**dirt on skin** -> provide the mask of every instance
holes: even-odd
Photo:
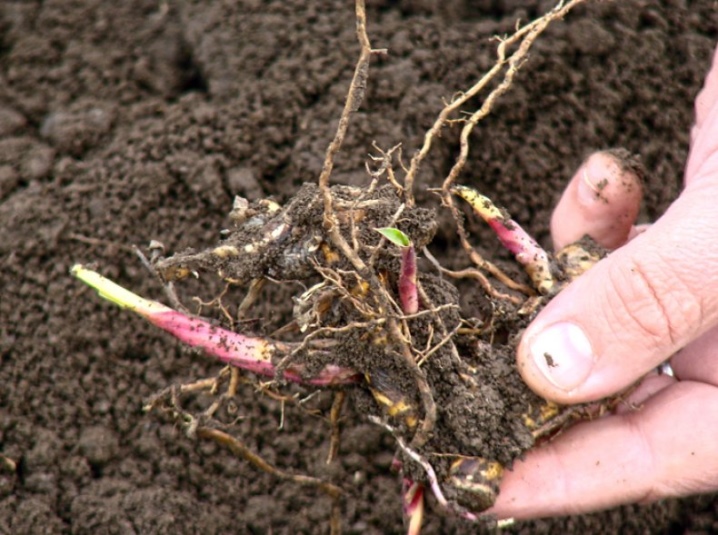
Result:
[[[168,252],[213,246],[226,227],[235,194],[253,201],[272,195],[285,206],[304,183],[315,183],[341,111],[358,52],[353,9],[344,2],[97,2],[3,2],[0,9],[0,385],[0,533],[328,533],[331,504],[322,494],[258,471],[210,441],[188,439],[171,420],[142,413],[143,401],[167,386],[217,374],[221,366],[187,349],[143,322],[101,301],[67,274],[74,262],[94,262],[100,271],[142,295],[163,300],[162,288],[140,263],[130,247],[160,240]],[[546,31],[512,88],[472,137],[471,158],[460,179],[504,206],[548,248],[548,217],[564,183],[588,153],[619,146],[640,157],[647,171],[644,221],[657,218],[680,191],[694,97],[700,88],[718,33],[718,16],[712,0],[697,2],[593,2]],[[467,87],[493,63],[495,44],[488,37],[512,31],[517,18],[527,21],[553,5],[549,2],[442,2],[389,2],[369,1],[368,28],[373,47],[389,49],[388,56],[373,59],[366,99],[353,119],[332,179],[334,183],[363,187],[368,179],[364,165],[373,140],[384,149],[401,142],[406,156],[415,151],[446,98]],[[399,479],[390,469],[396,446],[391,435],[365,420],[361,405],[347,404],[343,418],[341,450],[337,462],[328,467],[329,425],[310,410],[271,400],[246,383],[236,397],[236,432],[253,451],[289,472],[314,474],[341,483],[349,495],[342,503],[343,527],[348,533],[403,533]],[[518,524],[509,531],[532,533],[710,533],[718,529],[714,496],[622,508],[596,514]],[[425,189],[439,185],[456,155],[458,130],[447,131],[418,176],[418,205],[435,203]],[[248,327],[263,335],[286,322],[293,308],[284,289],[268,287]],[[430,248],[447,268],[467,266],[449,219],[441,220]],[[476,526],[441,512],[430,500],[423,533],[477,533]],[[479,218],[466,221],[473,245],[489,259],[509,259]],[[221,293],[223,283],[206,277],[183,292],[209,299]],[[332,397],[319,395],[306,403],[326,416]],[[468,305],[476,292],[462,291],[461,305]]]

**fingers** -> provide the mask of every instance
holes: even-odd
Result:
[[[639,211],[642,194],[642,173],[640,165],[625,152],[620,149],[595,153],[587,159],[570,182],[552,215],[551,228],[555,248],[559,249],[581,238],[587,234],[604,247],[608,249],[616,249],[627,241]]]
[[[527,329],[518,348],[518,367],[525,381],[539,394],[560,403],[571,403],[599,399],[625,388],[651,369],[718,324],[718,243],[718,218],[714,215],[718,196],[718,93],[714,88],[718,83],[718,74],[713,70],[701,95],[700,118],[693,142],[686,178],[686,190],[659,221],[605,259],[559,294],[538,316]],[[576,209],[579,229],[590,228],[590,222],[578,199],[580,180],[573,201],[568,190],[561,202],[565,210]],[[567,233],[559,223],[553,226],[559,240]],[[570,217],[571,211],[565,211],[554,216],[555,220]],[[594,206],[597,221],[605,220],[600,210]],[[618,236],[617,232],[607,230],[608,235]]]
[[[501,518],[525,518],[589,512],[625,503],[639,502],[718,489],[718,459],[712,449],[718,437],[718,427],[699,423],[714,422],[718,416],[718,274],[718,222],[714,208],[718,200],[718,51],[713,59],[713,67],[696,102],[696,123],[691,136],[691,150],[685,176],[686,191],[653,227],[637,229],[632,227],[639,204],[624,187],[622,174],[630,170],[602,155],[593,155],[574,178],[562,198],[552,220],[552,232],[557,249],[587,233],[608,249],[620,248],[557,296],[538,316],[524,334],[518,350],[518,366],[525,380],[538,394],[563,404],[595,400],[623,389],[670,356],[678,380],[654,373],[645,379],[618,414],[576,426],[543,447],[531,451],[506,475],[493,512]],[[640,410],[632,411],[630,405],[644,403]]]
[[[516,462],[512,471],[506,472],[496,504],[490,512],[501,518],[532,518],[590,512],[626,503],[647,502],[667,497],[711,491],[718,488],[718,458],[713,447],[718,439],[718,428],[714,425],[696,425],[696,422],[715,422],[718,417],[718,388],[703,383],[679,382],[662,390],[637,411],[608,417],[577,425],[550,443],[529,452],[524,460]]]
[[[718,202],[718,184],[704,181],[687,190],[656,224],[602,261],[555,297],[525,331],[518,349],[518,367],[525,381],[539,394],[560,403],[572,403],[599,399],[626,387],[688,343],[718,324],[718,222],[714,208]]]

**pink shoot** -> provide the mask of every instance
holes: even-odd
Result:
[[[381,228],[376,230],[391,242],[399,247],[401,251],[401,262],[398,286],[399,297],[402,309],[405,314],[414,314],[418,312],[419,308],[419,303],[417,283],[417,265],[415,249],[409,237],[401,231],[395,228]]]
[[[143,298],[109,280],[96,272],[76,264],[71,270],[72,274],[86,284],[98,291],[99,295],[123,308],[129,309],[188,345],[202,349],[208,354],[227,364],[256,374],[273,377],[276,372],[275,361],[288,354],[292,347],[288,344],[262,338],[245,336],[213,325],[207,321],[176,311],[158,302]],[[285,379],[293,382],[318,386],[330,386],[358,382],[362,376],[353,370],[332,365],[328,365],[316,375],[306,379],[301,364],[290,364],[284,374]]]
[[[416,482],[407,477],[403,477],[403,506],[404,516],[407,522],[407,535],[419,535],[423,521],[424,505],[424,485]]]
[[[418,292],[416,283],[417,275],[416,253],[413,245],[402,248],[401,264],[398,288],[402,309],[405,314],[414,314],[418,312],[419,306]]]
[[[556,281],[552,275],[551,262],[548,253],[523,229],[504,211],[495,206],[491,200],[472,189],[465,186],[455,186],[452,191],[470,204],[476,213],[486,221],[495,233],[504,247],[512,253],[528,274],[537,290],[544,295],[553,293],[556,289]]]

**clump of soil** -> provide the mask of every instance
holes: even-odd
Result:
[[[469,511],[478,513],[490,506],[495,498],[502,469],[535,443],[536,438],[561,428],[566,423],[565,412],[539,398],[524,385],[514,368],[515,346],[523,327],[544,302],[542,298],[503,294],[491,295],[476,287],[471,306],[460,306],[458,289],[430,263],[418,279],[422,312],[404,315],[397,303],[401,302],[397,281],[402,268],[399,249],[388,244],[375,229],[393,227],[405,233],[418,251],[430,244],[438,225],[435,210],[404,205],[398,184],[366,188],[339,186],[332,188],[333,206],[343,239],[351,241],[358,258],[374,276],[357,273],[349,259],[338,253],[326,231],[324,201],[317,185],[305,184],[284,208],[264,199],[251,204],[238,197],[231,216],[235,223],[221,242],[201,252],[189,250],[155,262],[155,268],[163,280],[173,282],[194,275],[200,277],[209,272],[231,284],[231,292],[248,293],[240,306],[243,316],[252,315],[246,301],[260,302],[254,292],[259,282],[289,283],[309,289],[291,298],[295,304],[293,319],[274,330],[286,343],[297,337],[302,345],[273,358],[281,375],[282,367],[300,361],[305,377],[333,365],[354,370],[366,379],[364,390],[352,390],[362,413],[388,419],[396,435],[411,445],[436,469],[442,481],[452,481],[447,492]],[[403,455],[403,472],[419,481],[427,480],[422,467]],[[263,387],[282,397],[281,389],[269,382]],[[401,324],[401,336],[386,325],[393,321]],[[228,307],[218,298],[214,301],[226,315]],[[576,256],[586,258],[582,248]]]
[[[173,421],[146,416],[142,402],[168,386],[215,375],[219,369],[143,323],[88,297],[67,274],[73,263],[94,261],[105,273],[144,296],[164,297],[129,246],[158,239],[170,252],[215,244],[237,194],[254,201],[271,196],[285,206],[304,183],[315,183],[348,86],[357,52],[353,15],[344,2],[165,2],[142,0],[97,2],[5,2],[0,5],[0,318],[0,533],[224,533],[233,532],[314,533],[326,527],[331,507],[321,493],[258,471],[211,441],[187,439]],[[588,152],[618,145],[640,156],[647,169],[644,221],[657,218],[680,191],[694,97],[700,88],[718,32],[715,5],[709,0],[689,3],[594,2],[547,31],[509,93],[475,133],[472,155],[461,178],[509,210],[547,248],[549,214],[566,180]],[[405,155],[414,153],[441,104],[491,66],[495,45],[487,38],[511,32],[517,19],[526,20],[545,10],[544,2],[443,2],[441,9],[424,2],[373,2],[369,5],[369,30],[374,46],[389,48],[388,56],[374,60],[363,108],[358,112],[335,164],[334,184],[366,185],[365,159],[374,139],[383,148],[402,140]],[[366,422],[357,402],[344,404],[341,454],[332,468],[324,465],[331,442],[324,417],[332,408],[332,394],[286,401],[256,395],[257,383],[239,387],[234,406],[222,409],[248,447],[284,470],[346,481],[350,497],[341,504],[345,530],[351,533],[400,533],[404,531],[397,501],[401,485],[391,468],[396,442],[385,430]],[[708,497],[516,525],[511,531],[531,533],[710,533],[716,530],[715,499]],[[242,328],[267,336],[290,319],[297,287],[267,285],[253,316],[242,321]],[[448,128],[418,179],[417,195],[444,178],[457,150],[457,132]],[[461,269],[465,263],[453,226],[441,212],[431,252],[447,267]],[[486,258],[508,259],[481,221],[466,219],[472,243]],[[454,516],[428,515],[424,533],[477,533],[476,526]],[[225,284],[206,277],[182,286],[183,295],[219,296]],[[474,285],[461,285],[460,306],[482,309]],[[201,411],[213,401],[200,395],[187,410]]]

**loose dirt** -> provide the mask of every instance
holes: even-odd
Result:
[[[322,494],[259,472],[211,442],[191,440],[170,420],[142,413],[143,401],[167,386],[217,374],[220,366],[191,352],[144,323],[96,299],[67,274],[74,262],[94,262],[100,271],[142,295],[163,300],[161,285],[143,267],[130,247],[160,240],[168,252],[212,246],[231,222],[228,216],[235,194],[253,201],[272,195],[285,206],[304,184],[317,182],[326,147],[334,133],[358,51],[352,7],[343,2],[111,2],[98,0],[85,2],[4,2],[0,7],[0,358],[0,454],[16,463],[15,470],[0,458],[0,533],[327,533],[330,504]],[[493,198],[549,248],[548,217],[565,181],[588,153],[620,146],[639,156],[647,170],[644,221],[656,219],[680,191],[694,97],[699,90],[718,34],[718,18],[712,0],[696,2],[591,3],[550,28],[538,43],[509,93],[473,135],[470,161],[459,180]],[[364,105],[353,118],[332,182],[357,187],[368,182],[364,165],[373,141],[385,149],[401,141],[406,156],[416,151],[444,100],[469,85],[492,64],[495,45],[487,38],[512,31],[516,18],[531,19],[552,5],[548,2],[445,2],[437,9],[430,1],[369,2],[368,29],[374,48],[388,48],[389,55],[374,60]],[[346,404],[339,461],[327,468],[328,426],[321,416],[256,394],[253,385],[242,385],[236,400],[237,433],[249,447],[288,472],[313,474],[343,482],[350,496],[342,503],[343,526],[348,533],[401,533],[400,481],[391,470],[394,438],[363,419],[361,404]],[[717,529],[718,515],[712,496],[518,525],[510,531],[532,533],[708,533]],[[447,131],[417,179],[418,204],[435,202],[427,191],[446,175],[456,153],[458,131]],[[265,335],[288,320],[292,305],[283,289],[267,288],[247,327]],[[466,264],[452,225],[441,219],[430,249],[445,266],[460,268]],[[483,255],[501,262],[509,258],[480,220],[466,219],[472,242]],[[476,533],[475,526],[430,507],[423,533]],[[184,290],[210,300],[224,289],[222,282],[207,277]],[[318,395],[307,407],[326,415],[332,398]],[[459,296],[462,306],[478,306],[470,288]]]

